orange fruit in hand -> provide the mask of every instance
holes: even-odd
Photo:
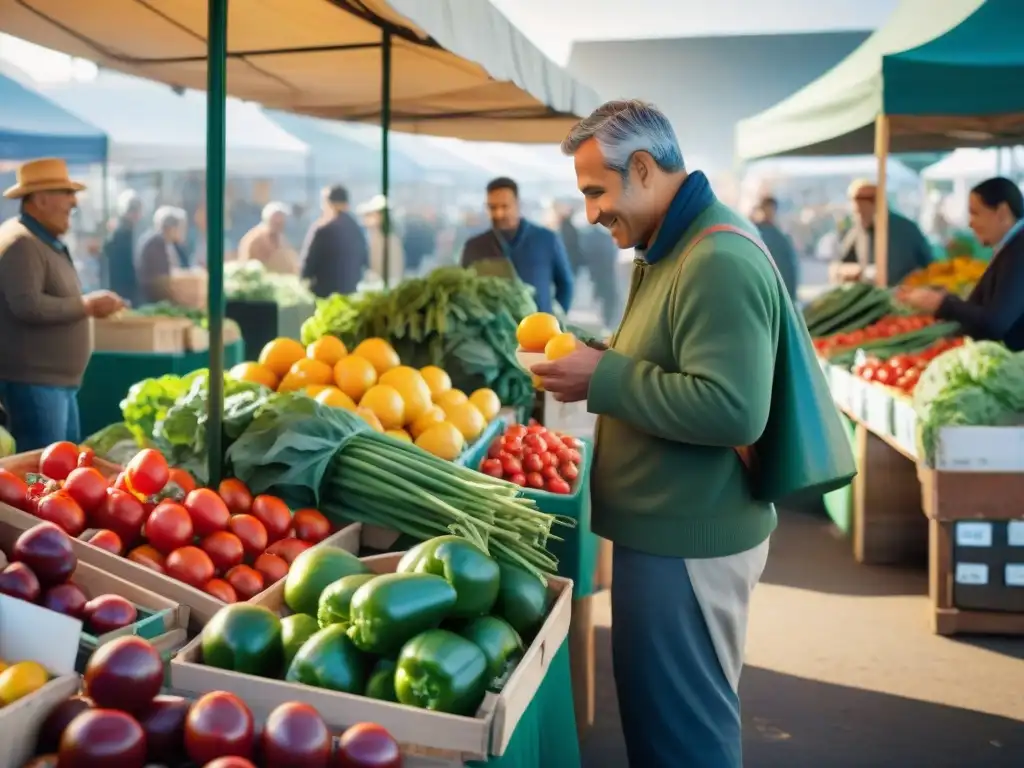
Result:
[[[522,349],[529,352],[540,352],[544,350],[545,346],[551,338],[560,333],[561,329],[557,318],[553,314],[542,312],[536,312],[527,316],[519,323],[516,334],[517,340]]]
[[[335,385],[353,400],[358,402],[369,388],[377,382],[377,372],[370,361],[354,355],[350,355],[338,361],[333,370]]]
[[[279,379],[285,376],[296,361],[306,358],[306,352],[301,343],[295,340],[281,337],[268,342],[263,348],[259,356],[259,363],[272,371]]]
[[[568,332],[563,332],[552,337],[546,344],[544,348],[545,357],[549,360],[556,360],[574,352],[577,346],[577,340],[573,334]]]

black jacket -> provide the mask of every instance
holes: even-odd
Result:
[[[104,254],[107,260],[110,284],[110,289],[135,306],[138,305],[139,295],[134,262],[135,242],[135,229],[131,223],[123,219],[119,223],[117,228],[110,236],[104,246]]]
[[[951,294],[945,297],[936,314],[939,319],[958,322],[967,335],[977,340],[990,340],[1002,342],[1011,350],[1015,352],[1024,350],[1024,230],[1016,234],[993,258],[979,281],[966,300]]]
[[[335,293],[349,294],[355,291],[369,263],[368,245],[364,233],[354,218],[348,212],[341,212],[331,218],[318,221],[310,229],[302,249],[301,262],[301,276],[309,281],[312,292],[322,299]]]

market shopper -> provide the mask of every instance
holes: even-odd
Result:
[[[768,422],[785,290],[756,238],[754,225],[719,201],[702,171],[687,172],[671,123],[656,107],[635,100],[609,102],[574,127],[561,146],[573,158],[589,221],[606,226],[620,249],[635,248],[637,256],[626,312],[609,345],[580,346],[568,356],[532,367],[546,389],[562,402],[584,401],[598,417],[591,487],[593,531],[613,542],[612,641],[614,671],[624,734],[631,768],[740,768],[742,761],[740,709],[737,690],[743,660],[749,600],[765,565],[776,516],[773,504],[754,499],[737,447],[756,443]],[[723,224],[754,237],[754,242],[735,232],[707,232]]]
[[[498,177],[487,185],[487,209],[492,225],[490,230],[470,238],[463,248],[461,262],[463,267],[473,267],[482,273],[516,276],[535,289],[535,300],[539,311],[551,312],[555,300],[564,312],[568,312],[573,298],[573,274],[565,247],[557,234],[546,228],[530,222],[521,215],[518,184],[510,178]]]
[[[970,226],[981,243],[993,249],[993,257],[981,278],[966,299],[936,288],[906,288],[898,291],[897,298],[904,303],[944,320],[957,322],[971,338],[999,341],[1014,351],[1024,350],[1024,196],[1016,183],[1004,177],[995,177],[982,182],[973,188],[969,196]]]
[[[125,190],[118,198],[117,204],[118,216],[116,227],[104,244],[104,255],[106,259],[111,289],[127,301],[134,304],[138,303],[137,288],[134,259],[137,229],[142,216],[142,200],[134,190]]]
[[[182,249],[186,237],[188,217],[183,209],[172,206],[160,206],[153,215],[153,229],[140,239],[135,257],[135,269],[138,281],[138,294],[140,302],[145,303],[157,302],[168,298],[167,280],[175,270],[182,269],[185,265]]]
[[[362,229],[350,212],[349,194],[347,189],[339,184],[323,189],[322,198],[322,217],[312,225],[307,234],[301,256],[301,276],[310,282],[311,291],[318,297],[324,298],[336,293],[347,294],[355,292],[368,265],[369,258],[367,241]]]
[[[60,238],[68,232],[77,194],[85,186],[70,179],[65,162],[58,159],[41,159],[24,163],[17,171],[17,183],[3,193],[6,198],[20,200],[20,215],[0,224],[0,402],[8,415],[10,431],[21,451],[35,450],[60,440],[78,441],[81,435],[76,393],[91,355],[90,317],[106,317],[124,307],[122,299],[112,292],[103,290],[84,295],[67,246]]]
[[[875,244],[874,239],[877,204],[877,186],[869,181],[857,180],[851,184],[848,191],[853,211],[853,224],[841,243],[840,260],[831,264],[830,275],[832,282],[843,282],[874,279]],[[890,209],[888,215],[887,282],[889,286],[898,285],[910,272],[927,266],[932,259],[932,248],[919,227],[911,220]]]
[[[269,272],[279,274],[299,275],[298,255],[287,240],[285,230],[291,211],[290,206],[280,202],[273,202],[266,205],[261,211],[261,222],[248,231],[240,240],[238,248],[238,261],[257,261]]]
[[[791,298],[795,301],[797,297],[797,290],[799,283],[799,258],[791,238],[778,225],[777,218],[778,202],[773,196],[764,196],[757,206],[757,216],[755,220],[762,240],[768,248],[779,270]]]

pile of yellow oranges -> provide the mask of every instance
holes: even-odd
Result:
[[[543,353],[547,360],[556,360],[566,356],[575,351],[579,342],[572,332],[562,331],[559,321],[554,315],[544,312],[537,312],[524,317],[520,322],[517,329],[517,340],[522,351],[532,353]],[[534,386],[538,389],[542,388],[540,378],[532,374]]]
[[[302,391],[325,405],[351,410],[359,415],[376,430],[415,444],[433,454],[449,460],[455,459],[467,444],[477,439],[501,409],[501,402],[494,390],[483,388],[468,394],[453,388],[450,376],[440,367],[428,366],[419,369],[402,365],[396,350],[383,338],[369,338],[362,341],[350,352],[341,340],[333,336],[326,336],[305,347],[294,339],[278,338],[264,346],[257,362],[246,362],[233,367],[229,373],[235,379],[257,383],[280,392]]]

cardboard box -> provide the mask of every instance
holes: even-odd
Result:
[[[72,539],[72,546],[81,563],[88,564],[105,573],[119,578],[189,609],[188,617],[189,625],[194,631],[200,630],[225,603],[204,592],[177,580],[149,569],[130,560],[94,546],[81,539]],[[27,513],[4,504],[0,503],[0,526],[7,525],[21,532],[39,523],[39,519]],[[315,546],[338,546],[348,549],[353,538],[358,546],[360,525],[352,523]]]
[[[194,638],[171,662],[171,685],[174,690],[189,693],[223,690],[235,693],[249,703],[268,710],[288,701],[300,700],[316,708],[331,728],[338,731],[358,722],[374,722],[387,729],[406,750],[421,756],[453,761],[477,759],[484,760],[491,754],[500,756],[505,752],[517,724],[530,704],[552,661],[567,636],[571,617],[572,581],[552,576],[547,583],[552,607],[538,634],[500,694],[488,693],[474,718],[434,712],[363,697],[206,667],[201,662],[201,637]],[[364,562],[377,573],[393,573],[403,553],[392,553],[365,558]],[[252,600],[276,611],[283,610],[283,585],[279,584]]]
[[[1024,427],[1018,426],[994,427],[972,426],[941,427],[937,443],[934,460],[935,469],[950,472],[1002,472],[1015,473],[1024,472]]]
[[[82,652],[86,658],[99,646],[123,635],[137,635],[151,641],[172,631],[187,628],[189,619],[188,607],[146,589],[134,583],[114,576],[80,560],[71,579],[91,598],[109,594],[122,596],[138,608],[139,620],[127,627],[98,636],[93,635],[83,628],[79,642]],[[0,549],[10,551],[16,540],[24,530],[0,519]]]
[[[132,315],[93,320],[94,350],[101,351],[140,352],[174,354],[208,349],[209,343],[208,334],[186,318]]]
[[[0,594],[0,658],[9,663],[21,661],[35,661],[43,665],[54,677],[38,691],[0,709],[0,768],[21,768],[33,755],[40,725],[55,705],[79,691],[80,679],[74,670],[82,624],[77,620],[24,601]]]

